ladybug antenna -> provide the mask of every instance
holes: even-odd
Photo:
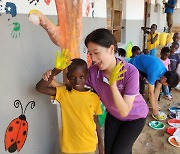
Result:
[[[19,101],[21,100],[15,100],[14,103],[15,108],[19,108],[17,107],[21,106],[21,114],[23,114],[23,107],[21,102]]]
[[[31,104],[31,108],[32,110],[35,106],[35,101],[30,101],[26,106],[24,111],[24,115],[29,104]]]

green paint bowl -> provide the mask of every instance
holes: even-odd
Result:
[[[150,127],[157,130],[160,130],[165,128],[165,126],[162,122],[158,121],[150,121],[149,124]]]

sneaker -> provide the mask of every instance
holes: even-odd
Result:
[[[167,96],[164,97],[164,98],[171,101],[172,99],[173,101],[173,97],[169,95]]]

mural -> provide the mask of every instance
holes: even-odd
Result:
[[[12,17],[15,17],[17,14],[16,5],[15,4],[10,2],[6,2],[5,8],[6,14],[11,14]]]
[[[39,2],[39,0],[28,0],[30,4],[32,4],[37,5]]]
[[[12,22],[14,23],[9,25],[9,26],[13,26],[13,28],[11,34],[12,38],[19,38],[20,36],[20,24],[17,22]]]
[[[15,100],[14,103],[15,108],[19,108],[17,107],[21,106],[21,111],[22,111],[20,116],[11,121],[6,130],[5,134],[4,145],[5,143],[5,148],[6,152],[7,150],[11,153],[15,152],[17,149],[18,153],[22,148],[26,140],[28,133],[28,121],[27,123],[25,113],[28,106],[29,105],[31,105],[31,109],[33,109],[35,107],[35,103],[34,101],[30,101],[26,106],[24,112],[23,111],[23,107],[20,101],[21,100]]]
[[[71,1],[63,0],[55,0],[58,17],[58,25],[53,24],[48,18],[39,11],[37,10],[32,10],[31,9],[29,18],[32,23],[37,24],[35,25],[40,24],[47,32],[50,38],[54,44],[58,46],[62,49],[68,49],[71,53],[71,58],[76,58],[80,57],[79,48],[82,30],[82,0],[75,0]]]
[[[44,1],[48,6],[50,4],[51,0],[44,0]]]

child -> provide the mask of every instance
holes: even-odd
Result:
[[[119,48],[117,49],[119,58],[124,59],[122,60],[128,61],[128,59],[126,57],[126,50],[122,48]]]
[[[148,29],[150,28],[145,28],[141,27],[143,28],[141,29],[145,31],[143,32],[148,34],[147,43],[147,49],[149,50],[150,54],[150,55],[155,56],[156,56],[157,52],[157,49],[156,48],[158,44],[158,33],[156,32],[157,28],[157,25],[156,24],[152,24],[149,32],[147,29]]]
[[[61,104],[62,116],[62,134],[60,137],[61,150],[63,154],[70,153],[79,153],[94,154],[96,149],[97,143],[99,147],[99,153],[103,154],[102,140],[101,142],[99,125],[96,126],[94,119],[97,123],[98,119],[94,114],[101,114],[101,110],[100,101],[99,97],[89,89],[85,87],[86,80],[88,77],[88,69],[87,64],[84,60],[80,59],[73,59],[70,63],[67,59],[68,53],[63,51],[62,55],[57,56],[56,61],[56,66],[49,75],[48,81],[42,79],[37,83],[36,87],[37,91],[48,95],[55,96],[55,99]],[[67,66],[67,78],[69,81],[70,87],[67,87],[60,83],[58,88],[49,87],[54,77],[66,68]],[[97,136],[96,133],[96,128],[97,130]],[[98,142],[99,139],[99,144]]]
[[[179,44],[177,43],[172,43],[170,50],[170,56],[169,54],[170,64],[171,62],[170,66],[172,71],[176,71],[177,65],[178,65],[180,61],[179,57],[177,53],[175,53],[179,47]]]
[[[140,54],[141,52],[139,47],[137,46],[133,46],[132,49],[132,56],[130,58],[134,57]]]
[[[178,53],[176,54],[180,55],[180,35],[177,31],[177,33],[174,33],[173,38],[173,42],[168,44],[167,46],[170,48],[173,43],[178,43],[179,45],[179,47],[175,53]]]
[[[160,55],[162,56],[160,58],[164,65],[165,65],[166,69],[170,71],[170,59],[168,58],[170,54],[170,50],[169,47],[163,47],[161,50]],[[165,98],[169,100],[172,100],[173,99],[171,95],[170,96],[169,87],[164,85],[162,86],[163,90],[164,94],[165,94]]]

